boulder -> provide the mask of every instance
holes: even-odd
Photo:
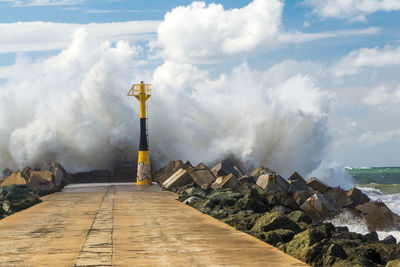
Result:
[[[319,229],[311,228],[300,233],[296,234],[290,242],[284,244],[279,247],[285,252],[307,263],[314,265],[314,263],[320,262],[322,263],[323,253],[323,247],[327,241],[325,240],[329,237],[319,230]],[[315,264],[318,266],[323,265],[321,264]]]
[[[202,200],[201,198],[193,196],[190,197],[183,201],[183,203],[188,205],[192,204],[197,201]]]
[[[285,243],[290,241],[293,237],[295,234],[293,231],[285,229],[276,229],[278,230],[274,230],[266,232],[248,232],[252,235],[264,241],[265,242],[275,246],[276,244],[281,242]]]
[[[257,185],[266,190],[269,191],[281,192],[285,193],[288,191],[289,185],[287,181],[283,178],[275,173],[268,173],[270,174],[265,174],[258,177],[257,181]]]
[[[15,212],[21,211],[34,205],[41,202],[41,201],[37,195],[31,192],[31,188],[25,185],[12,185],[7,187],[6,191],[1,193],[6,193],[5,199],[2,203],[2,208],[5,213],[9,215]]]
[[[239,193],[240,192],[224,191],[215,191],[209,195],[208,198],[215,206],[226,207],[230,207],[234,205],[237,201],[243,197],[243,194]]]
[[[190,176],[194,182],[198,185],[203,188],[208,188],[215,182],[216,178],[213,174],[208,168],[207,166],[202,163],[201,163],[194,168],[193,168],[187,171]]]
[[[1,184],[2,187],[7,186],[8,186],[15,184],[20,185],[24,185],[28,182],[22,176],[21,172],[14,172],[5,179]]]
[[[380,266],[384,265],[384,262],[382,258],[380,253],[378,252],[376,248],[378,248],[373,244],[369,244],[367,245],[363,245],[345,250],[348,257],[352,259],[352,261],[361,264],[361,266]]]
[[[188,174],[187,170],[181,168],[173,174],[167,179],[162,183],[162,185],[165,189],[170,190],[189,184],[194,182],[193,181],[192,177]]]
[[[366,234],[362,237],[367,241],[365,242],[372,243],[379,242],[379,238],[377,233],[376,231],[372,231],[372,232]]]
[[[370,202],[370,198],[360,190],[354,187],[347,191],[347,195],[353,200],[353,205],[355,206],[363,204],[367,202]]]
[[[243,174],[238,167],[235,166],[229,162],[224,160],[225,161],[220,162],[213,167],[212,166],[211,171],[215,177],[221,176],[225,176],[230,174],[231,172],[235,177],[239,177],[243,175]]]
[[[391,235],[387,236],[381,241],[381,242],[385,244],[393,244],[393,245],[397,244],[397,242],[396,238]]]
[[[268,207],[263,202],[258,199],[248,195],[245,195],[244,197],[240,199],[236,202],[235,207],[236,207],[241,210],[252,210],[258,213],[262,213],[267,211],[268,209]]]
[[[399,267],[400,265],[400,258],[399,260],[395,260],[389,261],[386,265],[386,267]]]
[[[293,195],[294,200],[296,201],[297,205],[300,205],[304,203],[307,199],[313,195],[313,193],[311,191],[307,190],[297,190]]]
[[[381,242],[377,243],[369,244],[364,244],[361,246],[355,249],[354,254],[358,255],[359,254],[357,250],[358,248],[361,250],[372,250],[376,252],[379,256],[381,260],[380,264],[383,264],[395,260],[399,259],[400,251],[400,246],[399,246],[395,244],[385,244]],[[377,260],[376,263],[379,263],[379,260]]]
[[[254,225],[258,218],[262,216],[263,215],[259,214],[250,213],[247,211],[240,211],[238,212],[230,215],[223,219],[221,220],[224,222],[234,227],[239,230],[243,231],[247,231],[251,229]]]
[[[368,202],[361,205],[356,206],[355,209],[360,212],[362,216],[368,227],[369,231],[383,231],[398,230],[400,225],[400,220],[399,216],[393,213],[384,203],[380,202]]]
[[[263,202],[267,204],[271,209],[275,206],[281,205],[291,209],[292,210],[296,210],[300,207],[296,204],[295,200],[286,193],[271,191],[266,191],[262,194],[263,198]]]
[[[348,196],[344,190],[339,187],[337,187],[329,190],[323,194],[324,196],[331,204],[335,209],[340,210],[345,207],[347,207],[353,204],[353,200]]]
[[[266,168],[261,166],[259,167],[258,167],[249,173],[249,176],[251,176],[255,178],[255,180],[257,180],[259,176],[265,174],[272,173],[273,171],[268,168]]]
[[[224,188],[237,188],[239,184],[237,180],[237,177],[231,173],[225,176],[219,176],[211,186],[211,188],[215,189]]]
[[[176,161],[169,161],[163,168],[156,172],[153,176],[153,180],[161,184],[165,181],[172,175],[180,169],[189,169],[193,167],[190,162],[183,163],[180,159]]]
[[[328,190],[332,188],[330,187],[319,180],[317,178],[313,177],[314,178],[310,178],[307,182],[307,185],[312,188],[312,189],[317,191],[323,194],[328,191]]]
[[[55,190],[54,177],[52,172],[50,171],[31,171],[30,174],[29,181],[28,179],[27,185],[33,188],[37,188],[42,190],[51,191]]]
[[[270,211],[271,212],[280,212],[280,213],[285,215],[290,213],[291,211],[292,213],[292,210],[286,207],[281,205],[276,205],[278,206],[274,206]]]
[[[308,198],[300,207],[309,218],[313,221],[318,221],[323,219],[330,215],[333,215],[336,211],[334,207],[332,207],[330,203],[325,199],[323,195],[319,194],[314,194],[314,195]]]
[[[309,217],[302,211],[301,210],[297,210],[288,214],[287,217],[291,220],[297,223],[301,222],[310,223],[311,223],[311,221]]]
[[[339,262],[344,259],[347,259],[347,255],[345,251],[338,245],[334,243],[332,244],[330,244],[323,257],[323,265],[326,266],[331,266],[335,264],[337,262]],[[352,266],[351,264],[348,266]],[[345,266],[347,265],[343,265],[341,266]]]
[[[251,231],[266,232],[278,229],[286,229],[291,230],[297,233],[301,231],[300,227],[294,222],[284,215],[279,212],[266,212],[263,216],[258,219],[257,220],[255,224],[252,228]]]

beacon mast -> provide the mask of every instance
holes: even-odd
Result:
[[[151,96],[151,84],[145,84],[142,80],[140,84],[133,84],[133,85],[128,94],[128,96],[135,96],[139,100],[140,104],[140,139],[138,155],[137,180],[137,185],[150,185],[152,182],[149,153],[148,143],[147,126],[147,110],[146,103],[147,99]]]

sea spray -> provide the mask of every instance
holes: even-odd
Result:
[[[167,60],[156,68],[140,59],[140,48],[126,41],[98,43],[92,40],[83,29],[75,33],[71,46],[56,55],[34,61],[21,55],[15,64],[10,67],[6,82],[0,86],[0,168],[21,169],[28,165],[34,166],[46,160],[61,162],[69,172],[111,167],[114,162],[125,160],[135,162],[138,139],[137,103],[125,96],[132,83],[142,80],[153,84],[153,95],[150,102],[149,117],[150,151],[155,169],[171,159],[187,159],[195,164],[201,161],[209,163],[233,154],[248,166],[265,165],[286,177],[296,170],[304,175],[319,167],[330,140],[327,122],[331,96],[321,91],[310,77],[297,74],[288,76],[282,75],[277,76],[271,69],[260,71],[253,70],[246,64],[241,64],[230,71],[216,76],[194,65]]]
[[[344,211],[334,217],[331,221],[333,225],[338,226],[344,226],[348,227],[349,231],[358,233],[365,234],[369,232],[367,226],[363,220],[358,217],[354,216],[350,211]],[[373,188],[361,187],[360,190],[361,190],[370,197],[371,201],[380,201],[384,203],[395,213],[399,215],[400,213],[400,194],[385,195],[378,190]],[[400,242],[400,231],[377,231],[379,239],[381,240],[390,235],[394,236]]]

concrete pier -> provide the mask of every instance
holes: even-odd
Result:
[[[156,185],[149,187],[138,187],[134,184],[83,184],[67,186],[62,192],[44,197],[42,203],[8,217],[0,221],[0,266],[275,266],[309,266],[257,239],[239,231],[215,219],[177,201],[175,194],[163,191]]]

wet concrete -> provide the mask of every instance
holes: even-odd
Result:
[[[137,186],[131,183],[124,184],[90,184],[72,185],[65,188],[64,192],[52,194],[43,198],[43,202],[28,209],[8,217],[0,221],[0,266],[6,266],[308,266],[303,263],[269,245],[235,229],[175,200],[176,194],[163,191],[156,185],[149,187]]]

